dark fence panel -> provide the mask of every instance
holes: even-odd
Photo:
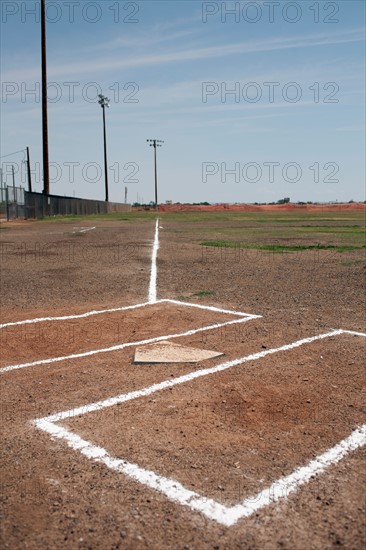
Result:
[[[6,214],[8,220],[20,218],[25,218],[25,190],[21,187],[7,186],[5,189],[5,194]]]
[[[131,206],[127,204],[109,203],[102,201],[52,195],[45,195],[41,193],[29,192],[25,192],[25,218],[39,218],[62,215],[90,215],[107,213],[112,212],[127,212],[131,211]]]
[[[0,217],[3,217],[7,215],[7,211],[6,192],[6,187],[0,187]]]

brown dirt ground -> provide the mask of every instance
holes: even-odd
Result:
[[[214,324],[239,319],[235,316],[221,313],[214,314],[205,310],[167,303],[129,310],[114,312],[82,318],[37,323],[4,327],[1,332],[0,340],[2,351],[0,366],[30,362],[54,357],[57,348],[57,356],[62,356],[106,348],[120,344],[136,342],[171,334],[183,333],[190,330]]]
[[[202,249],[193,237],[190,243],[179,231],[179,222],[162,222],[158,260],[158,298],[178,298],[260,315],[264,318],[180,338],[174,342],[225,352],[225,357],[193,365],[132,365],[133,348],[19,370],[1,374],[2,421],[1,544],[3,548],[158,549],[328,549],[340,547],[357,550],[365,546],[365,449],[359,449],[290,496],[227,529],[86,458],[31,426],[32,419],[138,389],[179,375],[338,328],[365,332],[364,262],[355,263],[359,251],[339,255],[325,251],[288,255]],[[65,421],[74,431],[115,454],[178,480],[187,487],[226,504],[235,503],[286,474],[349,435],[364,419],[362,396],[364,388],[364,339],[344,335],[280,353],[119,406]],[[97,229],[86,233],[73,233],[82,223],[69,224],[52,222],[13,224],[2,234],[1,323],[43,316],[65,315],[144,302],[147,298],[154,224],[147,221],[123,223],[100,221],[91,223]],[[2,341],[3,365],[104,347],[153,335],[182,331],[229,318],[182,306],[178,312],[168,304],[59,324],[57,331],[52,323],[44,323],[40,331],[11,326]],[[212,295],[191,296],[209,290]]]
[[[282,212],[295,211],[320,212],[348,211],[365,210],[365,203],[356,203],[318,204],[297,204],[291,203],[280,205],[276,204],[272,205],[268,204],[263,205],[247,204],[226,204],[204,205],[182,204],[175,204],[169,205],[165,204],[159,206],[161,212],[174,211],[204,211],[208,212],[212,211],[261,212]],[[135,208],[132,210],[137,210],[140,208]]]

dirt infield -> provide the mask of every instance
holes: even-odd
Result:
[[[2,229],[1,322],[9,325],[1,329],[2,467],[1,492],[1,545],[5,548],[80,548],[275,549],[362,548],[365,544],[365,447],[346,444],[364,422],[365,291],[365,250],[360,247],[357,234],[364,224],[362,213],[337,212],[333,220],[319,212],[317,218],[294,220],[293,212],[281,212],[289,221],[273,219],[268,232],[262,219],[240,218],[190,220],[165,212],[160,216],[157,261],[157,303],[148,303],[155,221],[151,215],[105,219],[16,223]],[[223,352],[224,356],[192,365],[188,363],[133,365],[135,343],[167,337],[175,343]],[[260,250],[255,244],[305,245],[296,253]],[[232,522],[219,521],[242,503],[252,511]],[[207,246],[201,242],[225,242],[230,234],[237,247]],[[296,488],[288,482],[293,472],[299,472]],[[306,480],[302,468],[308,465],[313,473]],[[309,248],[315,243],[334,248]],[[339,455],[338,443],[344,444],[344,454]],[[183,504],[183,494],[193,495]]]

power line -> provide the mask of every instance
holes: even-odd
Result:
[[[3,158],[11,156],[22,152],[25,153],[26,149],[22,149],[22,150],[17,151],[9,154],[0,156],[0,158]]]

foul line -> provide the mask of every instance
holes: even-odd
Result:
[[[152,253],[151,264],[151,271],[148,298],[149,303],[155,303],[157,300],[157,254],[159,247],[159,218],[157,218],[155,228],[155,234]]]
[[[12,326],[27,324],[31,324],[45,322],[61,321],[73,319],[85,318],[91,316],[116,312],[139,308],[149,305],[149,301],[144,303],[138,304],[130,306],[125,306],[121,307],[102,310],[92,310],[88,312],[81,314],[70,315],[64,316],[48,317],[28,319],[23,321],[11,322],[0,324],[0,329]]]
[[[111,469],[124,474],[150,488],[157,490],[173,501],[202,513],[208,518],[216,521],[228,527],[233,525],[240,519],[251,515],[260,509],[288,496],[302,485],[310,481],[314,475],[322,472],[329,466],[338,462],[350,452],[365,444],[366,425],[358,427],[350,436],[312,460],[306,465],[296,469],[289,475],[279,479],[266,489],[234,506],[225,506],[213,500],[187,489],[181,484],[173,479],[166,478],[122,459],[118,459],[110,455],[104,448],[96,446],[63,427],[57,426],[55,422],[108,407],[133,399],[146,396],[158,391],[210,374],[221,371],[246,362],[255,360],[280,351],[286,351],[314,341],[342,334],[352,334],[356,336],[366,336],[366,334],[339,329],[327,333],[299,340],[290,344],[257,353],[208,369],[204,369],[136,391],[68,411],[62,412],[32,421],[36,427],[48,433],[53,437],[65,440],[72,449],[80,451],[83,455],[96,461],[104,464]]]
[[[157,291],[156,287],[157,283],[157,254],[159,247],[159,219],[156,219],[155,234],[152,252],[151,265],[151,270],[148,299],[148,302],[143,304],[139,304],[132,306],[108,309],[104,310],[95,310],[82,314],[72,315],[68,316],[50,317],[38,318],[0,324],[0,329],[12,326],[35,323],[50,321],[57,321],[81,318],[100,314],[126,310],[144,306],[153,303],[157,303]],[[96,229],[96,227],[89,228],[81,228],[79,232],[84,232]]]

